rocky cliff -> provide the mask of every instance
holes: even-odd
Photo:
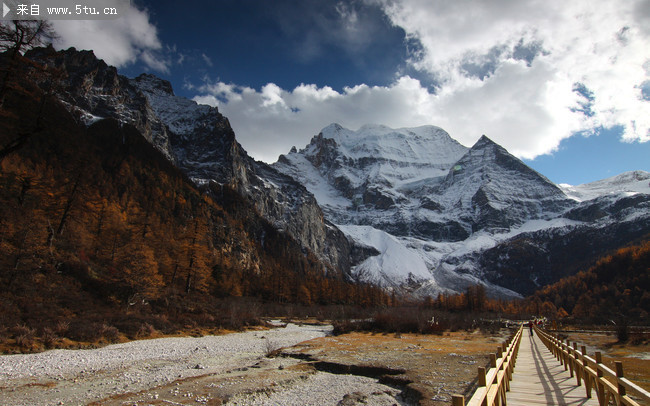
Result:
[[[335,227],[328,223],[312,194],[296,181],[265,164],[252,159],[237,141],[228,121],[216,108],[198,104],[185,98],[175,96],[170,83],[153,75],[144,74],[132,80],[118,74],[116,69],[97,59],[91,51],[78,51],[73,48],[58,52],[51,48],[39,48],[29,52],[24,56],[52,68],[52,76],[45,79],[69,109],[83,122],[90,124],[104,118],[113,118],[136,127],[151,143],[199,185],[206,185],[213,182],[233,188],[248,199],[257,210],[278,229],[291,234],[308,251],[313,252],[325,265],[345,272],[349,270],[350,247],[347,238]]]

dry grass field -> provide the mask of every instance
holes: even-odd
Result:
[[[468,394],[476,384],[477,368],[488,364],[489,355],[510,333],[507,329],[491,335],[477,330],[473,332],[447,332],[442,335],[365,333],[356,332],[313,339],[294,346],[278,349],[252,367],[235,369],[216,374],[209,374],[182,379],[145,391],[116,396],[102,401],[101,405],[148,404],[194,404],[200,403],[209,405],[230,404],[229,399],[243,393],[267,393],[291,387],[320,372],[357,375],[378,379],[382,383],[393,387],[395,393],[401,393],[407,400],[407,404],[434,406],[450,404],[452,394]],[[364,402],[347,402],[356,405]]]
[[[411,399],[422,405],[450,405],[452,394],[469,394],[476,382],[478,366],[487,366],[490,352],[496,351],[496,347],[506,339],[510,331],[504,330],[495,335],[485,334],[477,330],[473,332],[452,332],[441,335],[351,333],[339,336],[318,338],[284,350],[281,354],[303,357],[321,368],[345,372],[348,365],[347,371],[379,377],[383,382],[400,384]]]

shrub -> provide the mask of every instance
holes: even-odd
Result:
[[[49,349],[51,348],[55,348],[56,345],[60,337],[55,333],[53,329],[52,329],[48,327],[44,328],[41,334],[41,339],[45,347]]]
[[[94,342],[98,341],[101,337],[101,330],[102,324],[97,323],[93,323],[86,320],[76,320],[71,322],[68,330],[67,337],[73,340],[77,341],[90,342]]]
[[[356,331],[375,331],[374,325],[372,320],[335,320],[333,323],[333,330],[332,334],[336,336]]]
[[[110,343],[114,343],[119,341],[120,335],[119,331],[116,327],[103,323],[100,328],[99,335],[101,337],[105,340]]]
[[[278,343],[266,337],[265,342],[265,356],[269,358],[273,357],[274,356],[279,352],[280,346]]]
[[[21,325],[17,325],[13,327],[10,329],[10,333],[15,337],[22,336],[34,336],[35,332],[35,329],[27,326],[28,325],[22,324]]]
[[[24,324],[20,324],[15,326],[10,329],[10,332],[13,336],[15,340],[15,344],[20,348],[25,351],[29,351],[33,350],[36,343],[35,340],[35,336],[36,330]]]
[[[156,334],[157,332],[155,328],[150,324],[151,323],[146,322],[141,324],[136,334],[137,339],[138,338],[143,338],[150,337]]]
[[[58,335],[60,336],[64,336],[68,333],[70,326],[70,322],[68,321],[61,320],[56,323],[56,324],[54,328],[54,332]]]
[[[15,342],[17,346],[24,350],[32,350],[35,344],[34,336],[32,335],[24,334],[20,334],[15,337]]]
[[[400,334],[405,333],[434,334],[441,334],[448,329],[450,325],[449,321],[430,311],[422,311],[415,307],[403,307],[397,308],[383,309],[375,314],[374,318],[357,320],[338,320],[333,322],[334,329],[332,334],[337,335],[348,333],[354,331],[368,331]]]

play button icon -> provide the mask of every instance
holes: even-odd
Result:
[[[11,11],[9,7],[4,3],[3,4],[3,18],[6,17],[7,14]]]

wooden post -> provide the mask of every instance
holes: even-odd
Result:
[[[452,395],[452,406],[465,406],[465,400],[464,396],[460,395]]]
[[[491,368],[496,368],[497,364],[497,355],[493,353],[491,354],[490,355],[490,364]]]
[[[598,378],[603,377],[603,372],[600,366],[601,363],[602,365],[602,354],[600,351],[596,351],[595,353],[597,365],[596,369]]]
[[[512,359],[513,355],[512,353],[508,355],[506,355],[506,364],[504,364],[504,380],[503,385],[505,390],[504,393],[504,405],[505,403],[505,391],[509,392],[510,390],[510,382],[512,379],[512,370],[513,366],[512,362],[513,358]]]
[[[615,361],[616,370],[616,374],[617,378],[623,378],[624,376],[623,365],[621,361]],[[620,379],[617,379],[618,395],[620,400],[620,397],[626,396],[626,390],[625,386],[621,383]]]
[[[481,406],[487,406],[488,404],[487,394],[488,392],[487,387],[486,368],[484,367],[478,367],[478,385],[480,389],[481,387],[485,388],[485,392],[483,400],[481,403]]]
[[[571,359],[573,354],[572,352],[572,348],[570,344],[570,342],[567,338],[567,355],[568,353],[567,359],[570,375],[573,379],[574,375],[574,363],[572,359]]]
[[[575,355],[573,352],[573,350],[569,340],[567,338],[567,343],[568,363],[570,375],[573,379],[575,373],[574,370],[575,369],[573,357],[575,357]]]
[[[575,358],[574,363],[574,368],[576,376],[577,382],[577,386],[581,386],[581,370],[580,359],[578,353],[578,344],[577,342],[573,342],[573,353]]]
[[[591,398],[591,378],[587,370],[588,367],[587,354],[586,346],[582,345],[581,348],[582,358],[583,364],[582,369],[583,367],[583,372],[585,384],[586,396],[587,398]]]
[[[487,386],[486,377],[486,369],[483,367],[478,367],[478,383],[479,387],[483,387]]]
[[[605,398],[604,384],[600,381],[605,378],[603,378],[604,374],[602,370],[602,353],[598,351],[595,353],[596,359],[596,364],[597,380],[596,387],[599,404],[604,404]]]

